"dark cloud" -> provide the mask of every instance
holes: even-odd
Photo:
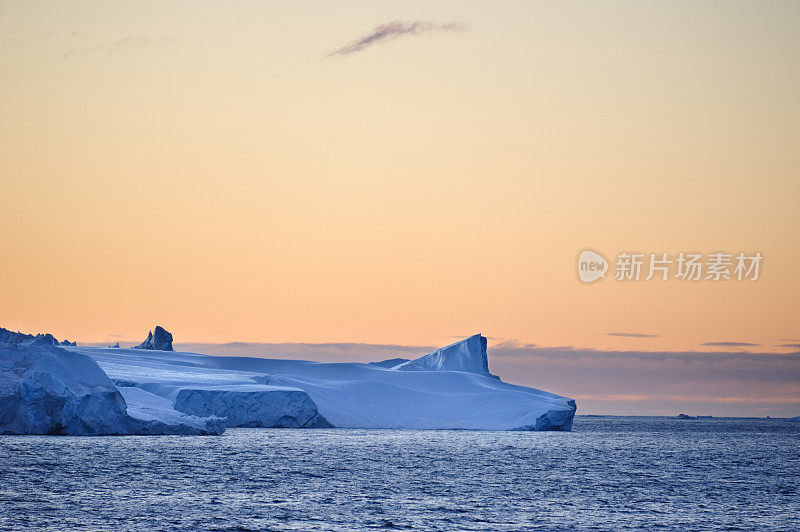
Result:
[[[522,349],[520,350],[529,349],[534,349],[538,347],[538,345],[533,343],[522,343],[517,340],[509,340],[489,347],[489,349],[496,350],[509,350]]]
[[[403,36],[411,36],[434,32],[460,32],[465,31],[469,28],[464,24],[455,22],[445,23],[437,23],[430,21],[411,21],[407,22],[395,20],[388,23],[378,26],[368,33],[349,43],[330,52],[327,57],[337,57],[348,56],[361,51],[371,46],[387,42]]]
[[[699,345],[705,346],[724,347],[746,347],[759,346],[760,344],[751,343],[747,342],[727,341],[718,341],[714,342],[706,342]]]
[[[639,333],[617,332],[610,332],[605,334],[608,336],[620,337],[641,338],[655,338],[661,336],[659,335]]]
[[[783,344],[776,346],[779,347],[796,349],[800,349],[800,343],[797,343],[793,344]]]
[[[686,410],[702,414],[722,416],[800,416],[800,357],[795,353],[755,353],[736,351],[606,351],[568,347],[524,347],[509,342],[489,347],[489,369],[506,381],[534,387],[577,398],[579,413],[647,415],[673,415]]]

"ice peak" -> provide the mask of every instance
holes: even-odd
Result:
[[[400,364],[393,369],[401,370],[460,371],[474,373],[489,376],[493,376],[489,373],[487,351],[487,338],[478,333],[463,340],[454,343],[420,358]]]
[[[173,351],[172,343],[173,341],[173,335],[160,326],[156,326],[154,331],[149,332],[147,339],[135,348],[142,349],[168,351]]]

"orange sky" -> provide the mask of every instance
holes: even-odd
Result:
[[[782,350],[775,345],[800,342],[798,325],[800,242],[800,5],[796,2],[610,2],[601,4],[448,2],[274,4],[261,2],[5,3],[0,4],[0,172],[3,206],[0,217],[0,326],[87,341],[138,340],[158,322],[183,341],[342,341],[436,345],[479,331],[499,341],[616,349],[697,349],[704,342],[731,341],[759,344],[756,350]],[[587,247],[613,258],[619,252],[760,251],[765,258],[758,282],[578,282],[575,257]],[[393,19],[463,23],[469,30],[406,36],[341,58],[325,58],[334,49]],[[654,338],[607,336],[609,332],[648,333]]]

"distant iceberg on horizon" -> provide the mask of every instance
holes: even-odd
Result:
[[[147,348],[106,348],[60,345],[51,335],[29,336],[0,329],[0,434],[221,434],[225,427],[350,428],[389,429],[556,430],[570,430],[576,409],[575,400],[536,389],[505,383],[489,372],[486,337],[477,334],[414,360],[397,359],[373,363],[333,363],[185,353]]]

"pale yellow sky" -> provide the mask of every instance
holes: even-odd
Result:
[[[479,332],[501,340],[610,349],[695,349],[706,341],[756,342],[762,351],[798,338],[800,239],[800,5],[796,2],[427,2],[382,3],[118,2],[0,2],[0,175],[3,205],[0,215],[0,326],[89,341],[139,337],[159,322],[184,341],[346,341],[441,345],[451,336]],[[575,258],[585,248],[597,249],[611,259],[619,252],[760,251],[765,257],[760,280],[751,283],[603,282],[584,286],[575,275]],[[330,51],[392,20],[464,23],[470,30],[406,36],[338,59],[325,58]],[[610,337],[607,332],[650,333],[657,338]]]

